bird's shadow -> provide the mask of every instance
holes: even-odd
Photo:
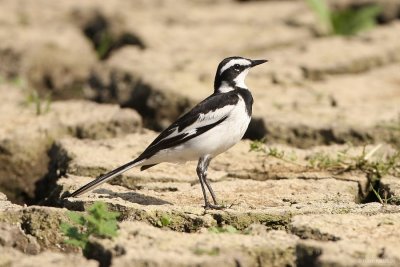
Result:
[[[110,190],[106,189],[98,189],[94,191],[95,193],[102,194],[102,198],[107,198],[111,199],[116,198],[120,198],[124,200],[132,203],[136,203],[142,205],[163,205],[167,204],[172,205],[170,202],[157,198],[151,196],[147,196],[139,193],[133,192],[126,192],[122,193],[114,192]]]

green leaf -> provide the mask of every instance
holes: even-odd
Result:
[[[117,236],[118,224],[117,218],[120,214],[117,212],[111,212],[107,210],[107,206],[103,203],[99,202],[96,202],[88,208],[88,215],[82,215],[76,212],[70,212],[66,215],[76,224],[80,226],[80,228],[71,225],[64,222],[60,224],[60,228],[64,235],[68,237],[65,241],[65,243],[80,247],[86,249],[89,241],[89,237],[93,235],[103,238],[111,238]]]
[[[225,232],[230,233],[237,233],[238,231],[234,226],[228,225],[225,227]]]
[[[107,54],[111,48],[112,47],[113,39],[111,35],[109,33],[105,32],[101,35],[100,40],[100,42],[96,48],[97,54],[100,59],[104,59]]]
[[[69,244],[73,246],[80,247],[84,250],[87,245],[87,241],[85,241],[77,239],[66,239],[65,238],[64,243]]]
[[[109,222],[104,222],[104,223],[100,225],[98,233],[100,236],[107,237],[113,237],[117,236],[117,232],[118,228],[117,223],[116,221],[107,221]]]
[[[96,227],[101,224],[101,219],[100,219],[96,217],[91,214],[89,215],[87,215],[84,217],[87,223],[88,227],[90,226],[91,227]]]
[[[84,216],[76,212],[68,212],[67,215],[69,219],[75,223],[81,225],[85,225],[86,220],[85,220]]]
[[[332,14],[332,23],[334,30],[335,34],[347,35],[351,35],[373,28],[376,24],[376,18],[381,11],[381,7],[376,5],[371,6],[366,6],[356,10],[349,9],[345,10],[337,11]]]
[[[106,212],[102,214],[102,219],[107,220],[117,220],[117,219],[120,215],[120,213],[118,212],[114,212],[106,210]]]
[[[376,19],[379,14],[382,10],[380,6],[376,5],[371,5],[362,7],[358,9],[354,9],[350,8],[345,10],[331,11],[328,4],[326,0],[305,0],[319,19],[321,23],[327,30],[330,34],[347,35],[353,35],[366,30],[373,28],[376,24]]]
[[[63,233],[66,234],[68,233],[69,229],[73,227],[73,226],[70,225],[70,224],[63,222],[60,224],[60,228]]]
[[[63,223],[60,224],[60,228],[64,234],[64,235],[68,237],[69,239],[64,240],[65,243],[69,244],[83,248],[85,247],[87,242],[88,242],[88,237],[86,234],[82,233],[79,232],[78,228],[63,222]]]
[[[103,219],[107,220],[112,219],[116,219],[119,215],[119,213],[117,212],[108,211],[108,209],[106,204],[102,202],[95,202],[88,210],[90,214],[99,220]]]
[[[312,9],[328,32],[331,33],[333,28],[332,23],[331,16],[331,12],[328,5],[325,0],[306,0],[311,9]]]
[[[256,140],[250,143],[250,151],[261,152],[265,151],[264,144],[262,141]]]
[[[170,225],[172,221],[170,217],[169,216],[164,214],[160,219],[161,223],[162,226],[166,226]]]

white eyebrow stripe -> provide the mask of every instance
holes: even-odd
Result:
[[[236,64],[243,65],[249,65],[252,63],[248,60],[244,59],[232,59],[221,68],[220,73],[221,74],[226,70]]]

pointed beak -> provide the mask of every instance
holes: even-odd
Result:
[[[252,67],[262,64],[266,62],[268,62],[268,60],[252,60],[251,67]]]

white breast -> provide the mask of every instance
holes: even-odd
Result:
[[[227,150],[241,140],[250,122],[250,117],[247,113],[245,103],[243,99],[240,96],[237,104],[225,121],[201,135],[190,140],[176,149],[183,151],[187,149],[187,155],[194,160],[202,156],[207,155],[215,156]]]

